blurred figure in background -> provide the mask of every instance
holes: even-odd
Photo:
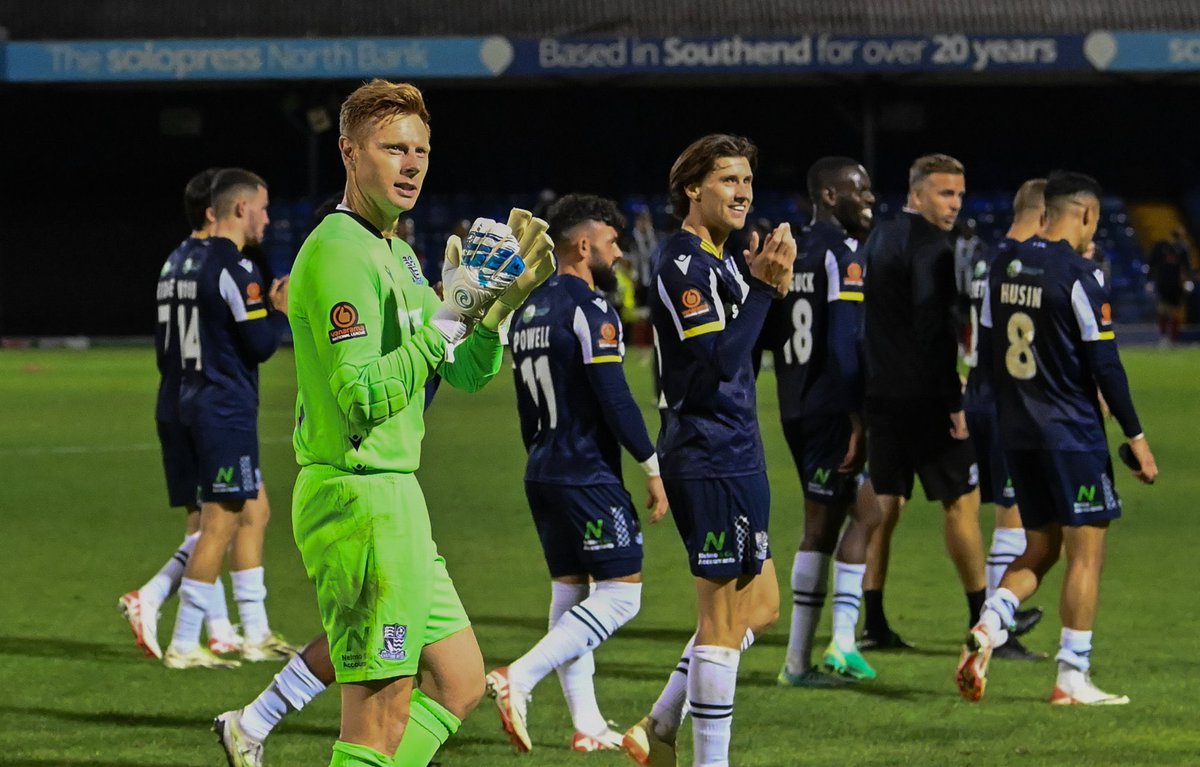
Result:
[[[1160,347],[1167,348],[1178,341],[1180,328],[1185,318],[1186,312],[1187,295],[1192,289],[1192,278],[1190,264],[1190,250],[1183,229],[1176,229],[1169,240],[1162,240],[1154,246],[1150,258],[1150,278],[1157,300],[1157,319],[1160,336]]]

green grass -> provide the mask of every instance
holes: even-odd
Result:
[[[1132,349],[1125,353],[1135,396],[1163,475],[1153,488],[1139,486],[1120,471],[1126,518],[1114,526],[1094,653],[1098,683],[1133,698],[1128,708],[1060,711],[1045,704],[1053,682],[1053,664],[995,664],[987,699],[976,706],[959,700],[952,679],[966,608],[941,542],[940,511],[923,501],[910,504],[896,538],[889,594],[890,619],[922,651],[905,655],[874,655],[880,680],[837,692],[778,689],[773,679],[782,660],[788,616],[742,660],[732,754],[738,767],[797,765],[1183,765],[1200,763],[1200,733],[1195,724],[1200,625],[1197,615],[1196,430],[1200,427],[1199,352]],[[207,726],[213,714],[251,700],[277,669],[262,663],[231,672],[173,672],[140,656],[115,606],[117,596],[145,581],[171,553],[181,537],[182,517],[167,510],[152,417],[156,378],[149,348],[79,352],[0,351],[0,606],[0,765],[222,765]],[[431,412],[421,479],[433,517],[435,534],[476,627],[489,666],[507,662],[533,644],[543,632],[550,591],[521,486],[523,460],[507,369],[486,391],[470,397],[444,388]],[[605,714],[626,726],[645,713],[677,657],[694,619],[692,589],[680,543],[670,521],[646,531],[646,588],[641,615],[598,653],[597,691]],[[295,471],[289,441],[293,388],[290,356],[284,352],[263,369],[263,468],[276,511],[266,554],[272,623],[296,641],[318,630],[313,594],[290,536],[289,497]],[[535,751],[524,759],[513,755],[486,701],[442,753],[446,765],[625,765],[618,755],[571,756],[566,750],[571,728],[555,679],[540,686],[530,715]],[[800,492],[778,428],[773,382],[767,377],[760,404],[774,493],[772,538],[784,588],[800,526]],[[329,693],[282,724],[268,744],[267,765],[324,765],[338,726],[338,696]],[[1061,575],[1055,572],[1032,602],[1048,608],[1048,620],[1026,639],[1032,648],[1051,652],[1057,644],[1056,597]],[[649,372],[640,354],[627,367],[638,400],[648,403]],[[506,460],[484,462],[471,441],[483,435],[505,449]],[[159,632],[169,637],[174,608],[168,605]],[[827,637],[828,609],[817,643]]]

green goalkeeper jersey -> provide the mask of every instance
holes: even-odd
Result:
[[[441,304],[435,292],[421,280],[418,263],[407,243],[399,239],[387,240],[363,218],[341,209],[327,216],[306,239],[294,263],[289,286],[289,319],[294,340],[298,388],[294,445],[299,465],[323,464],[348,472],[414,472],[419,468],[426,381],[437,372],[454,387],[475,392],[498,373],[503,355],[497,334],[478,326],[453,352],[454,361],[447,361],[447,344],[429,321]]]

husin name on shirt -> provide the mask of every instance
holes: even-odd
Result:
[[[1043,288],[1034,286],[1001,283],[1000,304],[1010,304],[1030,308],[1040,308],[1042,304],[1042,296]]]

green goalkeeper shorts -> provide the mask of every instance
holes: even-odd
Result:
[[[338,683],[346,683],[415,675],[422,649],[469,626],[469,620],[432,538],[427,508],[415,475],[402,473],[348,474],[329,466],[303,466],[296,481],[292,510],[294,535],[310,579],[314,582],[321,617]]]

